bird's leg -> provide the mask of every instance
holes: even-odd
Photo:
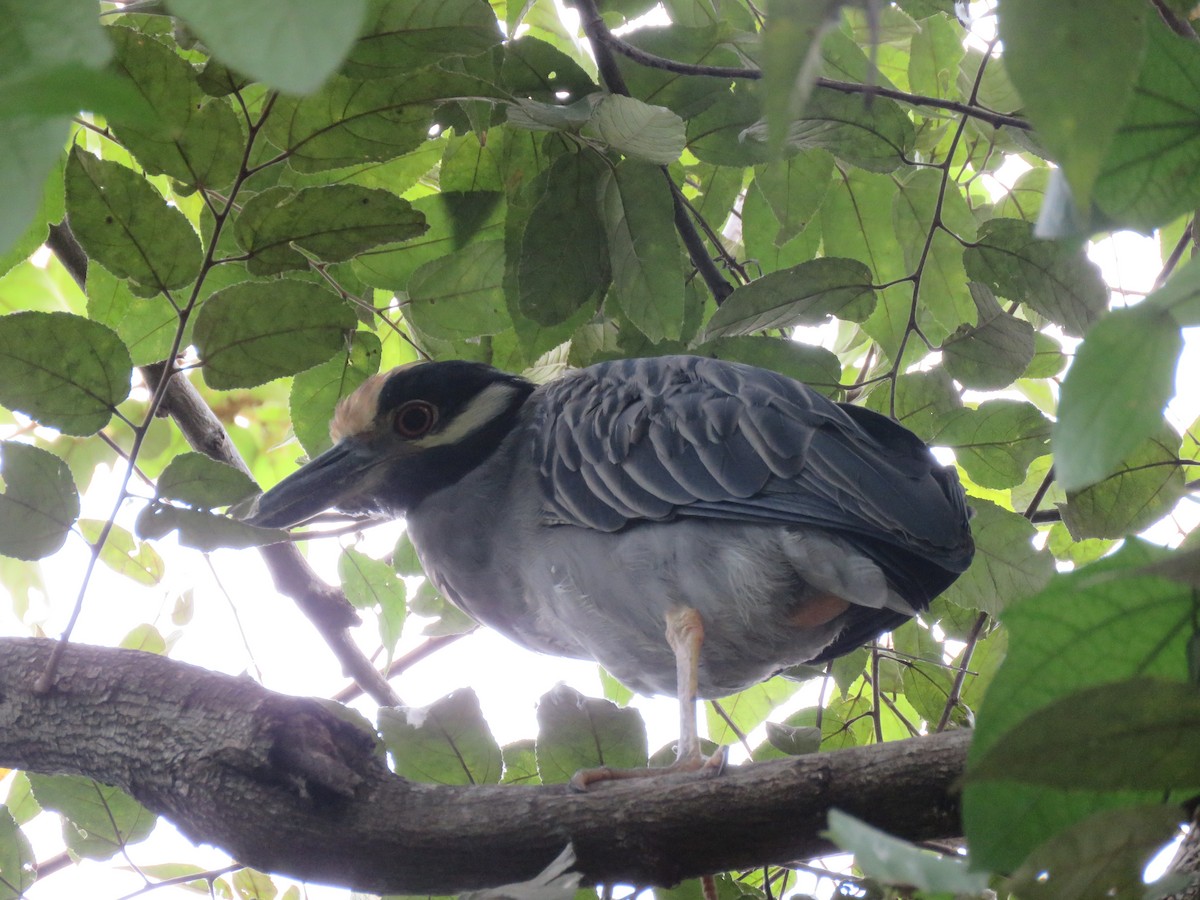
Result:
[[[675,655],[676,667],[676,689],[680,720],[680,735],[676,753],[676,762],[672,768],[686,770],[700,768],[704,762],[700,749],[697,722],[697,705],[699,656],[704,637],[703,622],[698,612],[690,607],[676,607],[666,614],[666,635],[668,643]]]
[[[676,662],[677,682],[676,690],[680,713],[680,737],[676,752],[676,761],[668,767],[622,770],[605,767],[581,770],[573,776],[570,783],[577,790],[586,791],[590,785],[600,781],[656,776],[670,772],[705,770],[717,775],[723,768],[725,761],[724,749],[706,759],[701,752],[697,724],[697,702],[700,652],[704,637],[703,621],[698,612],[690,607],[675,607],[666,614],[666,639],[674,654]]]

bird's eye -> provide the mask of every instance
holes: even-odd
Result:
[[[425,400],[412,400],[401,405],[394,414],[393,427],[400,436],[407,439],[417,438],[425,434],[433,427],[437,420],[437,408]]]

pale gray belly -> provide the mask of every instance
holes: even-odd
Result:
[[[542,652],[595,659],[619,680],[640,693],[676,694],[675,658],[665,638],[665,618],[670,609],[686,605],[698,611],[706,627],[698,677],[701,696],[726,696],[764,679],[780,669],[812,659],[836,637],[842,626],[839,618],[814,627],[797,627],[806,599],[831,592],[858,604],[912,612],[884,582],[879,569],[844,543],[812,530],[684,518],[671,523],[636,526],[615,534],[565,526],[541,526],[524,535],[506,535],[504,548],[462,544],[459,553],[447,546],[421,553],[437,584],[470,614],[519,642]]]

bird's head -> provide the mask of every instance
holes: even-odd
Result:
[[[244,520],[251,524],[275,528],[292,526],[328,509],[386,517],[399,516],[433,492],[452,483],[487,459],[518,421],[518,411],[535,387],[528,381],[479,363],[451,361],[410,364],[372,377],[339,403],[329,429],[334,445],[260,497]]]

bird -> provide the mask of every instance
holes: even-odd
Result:
[[[270,529],[292,527],[328,510],[375,518],[402,518],[428,577],[445,596],[473,618],[534,651],[595,661],[636,693],[674,696],[680,701],[679,769],[703,766],[695,714],[696,699],[726,697],[798,664],[823,664],[877,638],[915,616],[967,569],[974,554],[969,508],[955,469],[939,463],[927,445],[902,425],[865,407],[832,400],[807,385],[767,369],[705,357],[684,355],[607,361],[570,371],[542,385],[481,363],[455,360],[417,362],[372,376],[338,404],[329,429],[333,446],[257,498],[244,520]]]

